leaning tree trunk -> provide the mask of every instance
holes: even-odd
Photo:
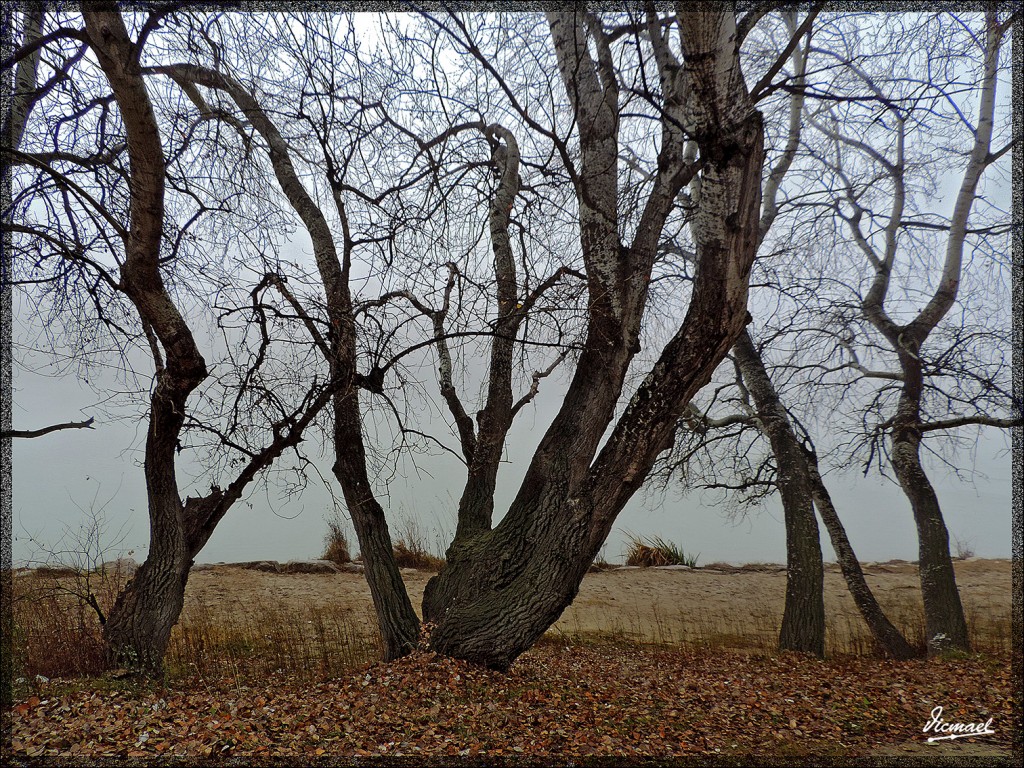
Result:
[[[936,493],[925,472],[920,459],[921,432],[917,429],[919,395],[921,379],[920,362],[903,351],[900,358],[905,375],[904,388],[891,434],[892,464],[900,484],[911,505],[919,539],[919,571],[925,615],[926,642],[930,655],[952,649],[970,651],[970,641],[949,547],[949,537]]]
[[[676,61],[656,22],[649,25],[667,100],[657,174],[633,243],[625,247],[618,234],[618,92],[609,44],[595,22],[585,27],[579,14],[549,14],[549,22],[560,69],[577,117],[581,154],[577,183],[581,241],[589,291],[587,339],[561,407],[541,441],[508,513],[493,530],[468,529],[449,547],[447,566],[426,585],[423,601],[424,619],[433,624],[429,645],[438,652],[504,670],[551,626],[576,596],[581,581],[625,503],[641,487],[657,455],[671,446],[677,423],[695,392],[706,384],[744,326],[750,265],[756,250],[763,161],[763,121],[749,98],[738,62],[738,44],[732,11],[718,10],[688,16],[679,24],[687,59],[685,68]],[[607,436],[630,362],[637,351],[649,280],[662,228],[681,188],[692,178],[683,159],[687,133],[695,137],[706,163],[701,166],[702,193],[694,208],[697,271],[687,316]],[[589,54],[588,35],[597,46],[597,61]]]
[[[183,83],[197,84],[227,93],[266,142],[273,170],[283,193],[309,232],[314,256],[323,285],[332,332],[327,340],[317,337],[318,344],[331,368],[332,379],[339,383],[333,399],[335,458],[333,470],[343,490],[363,556],[366,577],[378,618],[386,660],[397,658],[415,647],[419,631],[419,621],[409,599],[395,559],[383,510],[373,493],[367,470],[358,399],[359,375],[357,369],[356,327],[349,278],[353,244],[346,234],[340,254],[331,227],[318,204],[305,188],[293,164],[288,144],[267,112],[250,92],[227,74],[187,63],[152,68]],[[197,106],[206,110],[206,105],[200,100]]]
[[[419,620],[409,598],[396,561],[384,511],[372,492],[367,474],[358,409],[358,393],[354,390],[348,394],[335,396],[335,432],[334,439],[336,459],[333,470],[341,485],[357,536],[364,565],[364,575],[369,586],[383,646],[384,660],[392,660],[407,654],[417,646],[419,630]]]
[[[787,584],[785,606],[779,640],[779,649],[814,653],[819,657],[824,655],[825,621],[823,594],[824,571],[817,524],[812,501],[812,482],[801,446],[761,359],[748,333],[745,329],[740,335],[733,349],[744,382],[753,397],[761,427],[771,444],[777,467],[777,483],[784,511],[787,551]]]
[[[174,458],[177,441],[183,423],[184,403],[189,393],[202,380],[195,376],[192,381],[177,380],[166,368],[159,376],[151,401],[150,423],[147,436],[145,464],[150,531],[149,551],[146,559],[118,597],[106,620],[103,631],[108,663],[153,674],[160,671],[172,629],[183,608],[185,587],[193,560],[183,524],[184,511],[177,488]]]
[[[157,370],[146,443],[145,465],[150,523],[150,554],[114,605],[104,627],[110,662],[148,670],[160,668],[172,627],[180,613],[190,560],[182,524],[182,506],[177,489],[174,464],[175,447],[184,419],[185,403],[190,393],[207,377],[205,363],[186,324],[164,288],[159,259],[164,217],[164,156],[155,114],[135,58],[135,46],[115,5],[97,3],[83,9],[86,31],[98,62],[110,84],[125,126],[130,160],[130,228],[121,275],[124,290],[136,307],[151,339]],[[157,338],[164,348],[166,363],[157,352]]]
[[[900,660],[910,659],[919,655],[910,645],[904,636],[890,621],[873,595],[841,521],[820,475],[816,456],[811,451],[805,451],[807,467],[812,484],[814,504],[829,534],[831,542],[849,591],[871,633],[877,648],[883,655]]]

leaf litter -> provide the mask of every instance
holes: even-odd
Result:
[[[1011,675],[1008,655],[896,662],[861,656],[843,656],[822,660],[796,654],[763,655],[601,643],[574,645],[544,642],[522,656],[508,673],[495,672],[421,650],[394,662],[368,664],[339,679],[313,684],[279,675],[269,679],[177,680],[166,686],[131,684],[112,689],[88,682],[52,681],[12,707],[9,748],[15,757],[114,758],[175,758],[370,757],[574,759],[598,756],[671,758],[698,755],[870,755],[885,747],[926,741],[922,729],[934,707],[942,705],[946,721],[976,722],[992,717],[996,734],[975,741],[1008,756],[1011,737]]]

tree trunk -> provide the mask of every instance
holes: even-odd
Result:
[[[338,395],[335,399],[335,434],[334,439],[336,459],[333,470],[341,485],[357,536],[364,565],[364,574],[371,592],[382,640],[384,659],[389,661],[405,655],[417,646],[419,631],[419,619],[413,608],[396,562],[384,511],[372,493],[366,471],[366,463],[359,420],[358,393],[353,391],[346,395]]]
[[[892,442],[892,462],[900,484],[911,504],[919,538],[919,570],[925,614],[926,638],[929,655],[952,649],[970,651],[969,635],[949,550],[949,538],[937,496],[922,466],[919,453],[920,434],[913,430],[894,430]]]
[[[107,619],[103,632],[107,650],[107,661],[111,666],[128,668],[150,674],[157,674],[161,671],[172,629],[179,619],[183,606],[185,589],[192,560],[180,551],[175,551],[170,547],[164,547],[158,552],[152,551],[126,587],[119,595]]]
[[[779,644],[779,649],[813,653],[820,657],[824,655],[825,621],[823,594],[824,571],[817,524],[813,508],[811,479],[801,446],[761,359],[748,333],[745,329],[740,335],[733,350],[745,384],[753,397],[761,429],[770,441],[777,465],[777,483],[784,511],[787,549],[787,590]]]
[[[145,468],[150,526],[150,554],[117,600],[103,628],[110,662],[152,673],[160,670],[172,629],[183,607],[185,587],[193,560],[208,540],[219,521],[252,480],[287,448],[300,442],[303,431],[340,390],[351,384],[351,376],[334,376],[315,397],[305,400],[303,408],[291,414],[287,429],[274,424],[272,442],[252,454],[224,492],[215,486],[207,496],[181,501],[176,479],[176,453],[190,395],[207,377],[206,365],[191,331],[167,292],[161,273],[160,249],[164,226],[164,153],[153,107],[137,61],[137,45],[131,41],[116,5],[109,3],[91,3],[83,12],[87,34],[115,97],[125,125],[131,166],[130,188],[131,194],[130,235],[126,240],[120,287],[136,307],[149,340],[156,371],[145,453]]]
[[[125,243],[125,260],[121,272],[123,289],[138,311],[153,345],[157,381],[152,394],[145,457],[145,467],[150,525],[150,550],[147,558],[113,608],[103,629],[110,662],[153,672],[161,666],[171,629],[180,614],[190,561],[183,523],[184,512],[177,488],[175,469],[175,448],[184,420],[185,404],[191,392],[207,377],[205,362],[186,323],[167,294],[160,271],[159,255],[164,219],[164,155],[154,110],[135,58],[136,50],[115,4],[96,3],[83,10],[86,31],[98,61],[109,82],[124,121],[130,160],[130,234]],[[158,350],[157,339],[163,347],[166,363]]]
[[[520,517],[516,527],[501,526],[452,546],[443,572],[428,582],[423,599],[424,621],[436,625],[431,634],[431,647],[438,652],[504,671],[517,657],[535,643],[575,598],[581,581],[596,553],[587,543],[586,517],[579,517],[573,526],[566,518],[569,505],[548,494],[539,513]]]
[[[186,64],[153,69],[177,79],[201,84],[228,93],[265,140],[275,175],[288,201],[305,225],[312,241],[314,256],[323,285],[332,332],[328,338],[330,347],[323,350],[331,369],[332,379],[339,383],[333,398],[335,459],[333,471],[342,488],[364,559],[365,574],[377,614],[386,659],[391,660],[409,652],[418,642],[419,623],[397,566],[383,509],[374,496],[367,471],[358,397],[356,329],[349,279],[353,241],[346,235],[340,254],[331,228],[317,202],[310,196],[295,170],[288,145],[273,121],[254,96],[231,77],[210,69]]]
[[[872,635],[878,651],[884,655],[899,660],[914,658],[919,655],[910,645],[901,632],[891,623],[878,603],[866,581],[863,571],[819,472],[817,459],[811,451],[805,451],[807,466],[812,484],[814,503],[829,534],[831,542],[848,588],[860,612]]]
[[[671,445],[675,425],[693,394],[707,381],[741,329],[745,317],[746,281],[755,246],[763,149],[760,116],[755,113],[734,129],[729,160],[705,167],[705,194],[700,202],[703,239],[698,242],[699,270],[688,315],[601,448],[601,439],[611,419],[636,342],[645,294],[630,296],[630,289],[647,281],[623,281],[621,293],[602,292],[591,306],[589,338],[560,411],[542,440],[514,502],[500,525],[453,542],[447,567],[426,586],[423,603],[424,619],[435,624],[430,637],[431,647],[439,652],[503,670],[538,640],[576,596],[581,581],[622,507],[642,484],[658,454]],[[616,247],[588,270],[594,296],[604,270],[625,271],[637,248]],[[615,217],[583,221],[581,217],[584,252],[604,249],[608,240],[593,233]],[[650,274],[649,261],[641,275]]]

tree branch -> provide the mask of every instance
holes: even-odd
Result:
[[[69,429],[93,429],[94,418],[90,418],[83,422],[70,422],[57,424],[34,430],[8,430],[0,431],[0,438],[33,438],[42,436],[55,431]]]

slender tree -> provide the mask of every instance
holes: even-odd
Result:
[[[916,311],[904,306],[892,288],[894,271],[915,253],[915,241],[907,237],[914,190],[910,183],[915,151],[911,144],[923,110],[952,98],[939,85],[925,97],[913,92],[921,87],[915,79],[890,78],[886,72],[876,76],[856,65],[845,70],[853,86],[868,94],[866,107],[856,99],[841,117],[834,106],[821,107],[809,122],[824,139],[818,156],[829,172],[828,187],[835,192],[835,211],[872,273],[868,288],[860,297],[861,316],[882,338],[898,369],[885,372],[885,378],[898,384],[898,399],[890,415],[878,428],[888,436],[891,465],[911,506],[918,532],[920,573],[929,652],[971,648],[949,549],[949,537],[937,495],[921,460],[922,438],[929,432],[958,425],[978,424],[1009,425],[1013,419],[963,415],[930,421],[922,415],[932,358],[928,346],[941,322],[956,305],[964,271],[964,253],[970,219],[983,173],[1009,150],[1012,143],[992,150],[1000,50],[1014,17],[1000,21],[997,9],[986,7],[981,32],[974,40],[981,63],[977,84],[970,84],[978,102],[973,122],[958,110],[959,118],[968,129],[970,142],[949,223],[935,227],[945,233],[944,256],[939,278]],[[856,136],[851,132],[853,113],[860,108],[876,116],[869,130]],[[889,195],[886,215],[875,211],[867,188],[880,186],[884,182]],[[870,180],[858,174],[863,167],[873,176]]]
[[[180,193],[177,162],[186,154],[188,139],[175,150],[175,163],[169,162],[159,118],[140,68],[146,40],[169,11],[155,11],[144,18],[139,36],[133,40],[117,7],[95,2],[79,17],[62,18],[54,31],[22,46],[12,57],[12,64],[32,57],[43,42],[57,46],[73,40],[77,50],[58,66],[58,76],[76,85],[69,92],[79,113],[69,129],[79,146],[93,144],[91,153],[81,155],[60,146],[57,133],[67,120],[59,111],[38,110],[40,135],[58,145],[56,151],[5,147],[5,154],[22,173],[10,220],[19,254],[37,256],[25,260],[21,285],[55,284],[57,299],[93,304],[103,324],[133,339],[140,336],[147,341],[156,375],[150,392],[144,467],[150,527],[149,554],[105,618],[103,631],[111,663],[153,673],[161,668],[171,629],[180,615],[189,568],[223,516],[251,482],[281,454],[299,443],[303,432],[330,401],[339,383],[329,377],[304,381],[297,405],[275,395],[262,372],[272,339],[267,316],[273,309],[263,297],[268,288],[289,296],[282,276],[269,271],[249,295],[259,346],[249,361],[235,400],[268,403],[250,410],[253,417],[276,412],[271,424],[250,430],[253,434],[219,432],[220,440],[242,458],[222,490],[215,482],[207,494],[182,500],[175,467],[187,421],[202,421],[201,413],[189,400],[209,377],[206,360],[168,282],[175,269],[186,270],[188,230],[168,214],[168,187]],[[136,313],[141,332],[128,330],[131,315],[116,316],[129,307]],[[82,127],[96,111],[101,113],[95,134]],[[53,82],[35,93],[45,110],[47,96]],[[95,54],[97,73],[84,55],[87,49]],[[201,195],[199,188],[187,188],[193,198]]]

